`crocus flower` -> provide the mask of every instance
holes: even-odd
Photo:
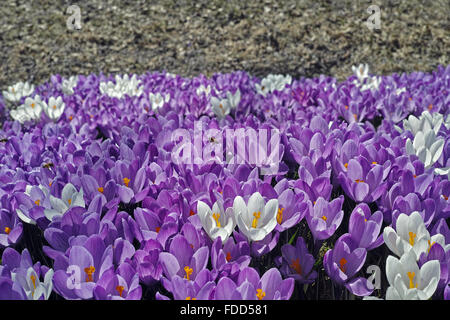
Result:
[[[94,297],[98,300],[140,300],[142,295],[142,289],[139,283],[139,276],[134,269],[129,263],[125,262],[119,266],[117,271],[110,269],[102,274],[99,280],[98,280],[94,289]]]
[[[19,82],[14,85],[8,87],[7,91],[3,91],[3,97],[7,100],[11,102],[18,102],[23,97],[31,95],[34,90],[34,85],[30,84],[27,82]]]
[[[24,291],[26,296],[28,300],[47,300],[52,292],[53,288],[53,283],[52,281],[54,272],[51,268],[45,274],[43,283],[41,282],[38,275],[32,266],[27,268],[20,268],[15,270],[12,274],[12,280],[20,285]]]
[[[393,256],[388,256],[386,263],[386,276],[391,287],[388,288],[386,295],[386,300],[428,300],[434,293],[438,284],[440,276],[440,270],[439,261],[435,260],[428,261],[419,269],[416,260],[416,256],[413,250],[411,250],[402,255],[400,259],[398,259]]]
[[[369,73],[369,68],[368,64],[360,64],[357,66],[353,65],[352,68],[352,70],[354,74],[358,79],[361,82],[363,82],[365,78],[369,77],[368,71]]]
[[[443,122],[443,115],[436,112],[432,114],[427,110],[421,114],[419,118],[415,117],[414,115],[410,115],[408,118],[403,121],[403,129],[408,130],[415,136],[420,132],[427,133],[430,129],[437,135]]]
[[[442,234],[437,234],[431,237],[427,229],[419,212],[416,211],[409,215],[404,214],[400,214],[396,222],[396,230],[389,226],[384,228],[383,233],[384,241],[390,250],[399,257],[412,250],[415,252],[417,258],[419,258],[422,252],[427,251],[431,246],[431,244],[437,242],[445,246],[445,240]]]
[[[72,76],[67,79],[64,79],[62,82],[61,89],[62,87],[62,92],[67,95],[72,95],[74,94],[74,90],[73,90],[76,86],[78,82],[78,76]]]
[[[442,138],[437,138],[435,133],[432,129],[428,129],[430,130],[424,132],[422,131],[417,132],[414,138],[414,141],[408,138],[406,142],[406,150],[407,154],[413,154],[418,156],[420,160],[424,163],[426,169],[430,168],[440,157],[443,151],[445,140]]]
[[[42,103],[42,107],[44,111],[44,112],[50,120],[55,121],[56,121],[60,118],[64,111],[65,107],[65,103],[63,102],[61,97],[60,96],[56,98],[50,97],[47,103],[43,101]]]
[[[169,102],[170,98],[170,95],[168,94],[163,95],[159,92],[155,94],[151,93],[150,92],[149,97],[151,104],[152,110],[155,111],[156,111],[163,107],[164,104]]]
[[[247,237],[249,241],[259,241],[265,238],[277,225],[276,215],[278,211],[278,199],[271,199],[266,203],[259,192],[256,192],[249,198],[248,205],[246,205],[243,198],[239,196],[236,197],[233,204],[233,209],[236,221],[240,231]]]
[[[365,203],[361,203],[355,207],[350,216],[349,225],[349,232],[352,238],[358,245],[358,247],[364,248],[368,250],[371,250],[379,246],[383,243],[383,238],[380,232],[383,220],[383,215],[380,211],[376,211],[372,215],[369,206]]]
[[[48,220],[52,221],[54,217],[58,216],[62,216],[69,208],[76,207],[85,207],[85,204],[83,196],[83,188],[78,192],[74,185],[69,183],[64,186],[62,191],[61,198],[57,198],[51,195],[50,196],[51,209],[45,209],[44,213]]]
[[[344,215],[344,213],[341,209],[345,198],[341,196],[329,202],[321,197],[320,196],[314,204],[308,200],[308,210],[306,214],[306,218],[309,227],[313,235],[315,240],[323,240],[329,238],[334,233],[341,223]]]
[[[159,260],[162,266],[165,277],[170,280],[176,275],[186,278],[188,280],[194,280],[199,272],[206,268],[209,256],[209,250],[207,246],[202,247],[194,252],[194,250],[184,236],[180,235],[176,235],[173,239],[170,245],[169,252],[161,252],[159,256]],[[168,281],[163,281],[164,286],[168,285]]]
[[[359,156],[358,158],[349,160],[346,168],[346,172],[339,172],[339,180],[343,189],[350,198],[357,202],[372,202],[377,200],[387,189],[387,183],[383,181],[383,166],[375,162],[370,163],[365,157]]]
[[[282,255],[282,264],[280,270],[283,275],[287,277],[291,277],[300,283],[312,283],[317,276],[317,272],[312,269],[315,261],[314,257],[310,254],[308,252],[305,241],[302,237],[298,237],[295,247],[289,244],[283,245],[281,249]]]
[[[211,107],[214,114],[215,114],[218,119],[222,119],[226,117],[230,112],[232,107],[231,102],[229,99],[219,99],[215,97],[211,97]]]
[[[197,213],[201,221],[203,228],[211,239],[214,240],[218,237],[221,237],[223,243],[225,243],[234,230],[236,224],[234,220],[233,210],[234,209],[230,207],[224,210],[222,202],[216,201],[211,209],[207,204],[202,201],[198,201],[197,208]]]
[[[323,259],[323,265],[325,270],[332,280],[341,285],[346,287],[349,291],[358,296],[364,296],[369,295],[373,292],[374,288],[371,282],[362,277],[355,277],[356,273],[361,269],[366,259],[367,251],[363,248],[358,248],[354,241],[351,238],[350,234],[345,234],[336,241],[334,248],[326,252]]]
[[[237,291],[245,292],[242,297],[248,300],[286,300],[290,299],[294,288],[295,280],[292,278],[282,279],[280,272],[275,268],[271,268],[264,273],[261,278],[256,270],[250,267],[247,267],[240,272],[236,285],[242,289]]]

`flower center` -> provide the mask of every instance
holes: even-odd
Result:
[[[259,300],[262,300],[265,296],[266,295],[264,291],[262,289],[258,289],[255,291],[257,291],[256,295]]]
[[[221,226],[219,219],[220,218],[220,214],[218,213],[213,213],[213,215],[212,216],[215,221],[218,228],[222,227]]]
[[[227,252],[226,257],[227,262],[229,262],[232,258],[230,252]]]
[[[347,106],[346,104],[345,109],[348,110],[349,108],[348,104]]]
[[[254,218],[252,222],[252,226],[253,228],[257,228],[257,224],[259,217],[260,219],[261,213],[262,212],[257,211],[259,212],[254,212],[253,214]]]
[[[449,197],[445,195],[442,195],[445,200],[448,201]]]
[[[195,215],[195,212],[192,210],[191,209],[189,215],[191,216]]]
[[[285,208],[279,208],[278,211],[276,218],[278,223],[281,224],[282,222],[283,216],[283,212]]]
[[[416,234],[412,232],[409,232],[409,242],[411,246],[414,246],[415,242],[415,240]]]
[[[9,234],[11,232],[11,228],[7,227],[6,226],[4,230],[6,234]]]
[[[194,296],[192,299],[189,295],[187,298],[186,296],[186,300],[197,300]]]
[[[321,218],[325,221],[327,221],[327,218],[324,214]]]
[[[123,177],[123,181],[126,187],[130,186],[129,185],[130,179],[125,177],[124,179]]]
[[[34,289],[36,289],[36,276],[35,275],[31,275],[30,278],[33,284]]]
[[[156,227],[155,230],[158,234],[161,228],[160,227]]]
[[[71,205],[72,200],[70,199],[68,199],[68,204]]]
[[[86,277],[86,282],[93,282],[93,273],[95,272],[95,268],[94,266],[90,266],[84,269],[84,270],[87,276]]]
[[[355,120],[356,122],[357,120],[357,114],[353,114],[353,116]]]
[[[417,284],[418,283],[414,284],[413,280],[415,276],[415,273],[413,272],[407,272],[407,275],[409,279],[409,287],[410,289],[417,288]]]
[[[364,181],[365,180],[356,179],[355,182],[358,183],[363,183]]]
[[[347,261],[345,258],[341,258],[339,262],[340,266],[339,267],[342,272],[345,272],[346,268],[345,263],[346,265]]]
[[[429,104],[428,109],[429,110],[431,111],[433,107],[433,105],[431,104]]]
[[[373,161],[372,164],[375,165],[378,163],[375,161]]]
[[[295,259],[297,260],[293,260],[290,266],[293,270],[295,270],[297,274],[301,275],[302,273],[302,269],[299,262],[299,258]]]
[[[34,108],[35,106],[35,104],[33,103],[31,103],[31,107]]]
[[[185,265],[184,270],[186,274],[187,275],[183,278],[187,278],[185,279],[190,280],[190,276],[192,275],[193,271],[193,269],[188,266],[186,266]]]
[[[53,109],[57,110],[55,109],[57,108],[56,105],[53,105]]]
[[[98,190],[100,193],[103,193],[104,189],[103,187],[99,187]]]
[[[40,199],[37,199],[37,200],[33,202],[38,206],[40,205]]]
[[[348,168],[348,163],[345,163],[344,166],[346,168]]]
[[[115,289],[118,291],[120,297],[122,297],[122,294],[124,290],[124,287],[119,285],[118,287],[117,285]]]

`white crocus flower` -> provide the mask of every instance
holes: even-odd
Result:
[[[122,77],[119,75],[115,75],[115,83],[110,81],[106,82],[101,82],[99,85],[100,92],[109,96],[121,99],[124,95],[133,96],[139,96],[143,93],[143,89],[141,86],[141,81],[137,79],[137,75],[134,75],[130,78],[127,74]]]
[[[359,64],[359,66],[357,67],[353,65],[352,68],[352,70],[356,77],[358,78],[359,82],[363,82],[365,78],[367,78],[369,77],[368,72],[369,72],[369,68],[368,64]]]
[[[202,83],[196,90],[197,95],[200,96],[203,94],[204,94],[209,97],[211,95],[212,89],[210,85],[209,84],[206,88]]]
[[[258,93],[264,96],[266,96],[266,94],[270,93],[276,90],[278,91],[282,91],[285,87],[286,85],[290,85],[292,81],[292,77],[290,75],[282,76],[284,75],[279,75],[269,74],[268,76],[263,79],[262,78],[261,84],[255,84],[255,87]]]
[[[447,252],[450,248],[450,244],[446,246],[444,236],[440,234],[437,234],[431,237],[427,229],[419,212],[415,211],[410,215],[400,214],[396,222],[396,231],[391,227],[385,227],[383,233],[384,242],[393,253],[400,257],[401,256],[413,250],[418,260],[421,254],[429,252],[431,246],[438,242]]]
[[[386,263],[386,276],[391,287],[389,287],[386,293],[386,300],[416,300],[414,299],[425,300],[431,298],[437,288],[440,277],[440,264],[438,260],[431,260],[424,263],[420,269],[416,261],[416,256],[413,250],[403,254],[399,260],[393,256],[388,256]]]
[[[151,93],[149,94],[149,98],[151,103],[152,109],[153,111],[157,111],[158,109],[162,108],[165,103],[169,102],[170,98],[170,94],[163,95],[159,92],[155,94]]]
[[[446,128],[449,129],[450,129],[450,113],[447,117],[447,118],[444,124],[445,124]]]
[[[273,199],[269,200],[266,205],[263,198],[259,192],[255,192],[250,198],[247,206],[242,197],[238,196],[234,199],[233,209],[236,221],[240,231],[247,237],[249,241],[259,241],[264,239],[268,234],[272,232],[277,224],[276,216],[278,211],[278,199]]]
[[[408,130],[415,136],[420,132],[426,133],[430,130],[433,130],[435,134],[439,134],[438,133],[443,122],[443,115],[436,112],[430,115],[429,111],[424,111],[419,118],[415,117],[414,115],[410,115],[407,119],[403,120],[403,129]]]
[[[213,113],[215,114],[217,118],[221,119],[225,118],[225,116],[229,114],[231,110],[231,105],[229,100],[227,99],[220,99],[220,100],[216,97],[211,97],[211,105]]]
[[[215,202],[212,209],[205,203],[201,201],[198,201],[197,208],[197,212],[203,227],[206,232],[211,239],[214,240],[218,237],[221,237],[222,243],[225,243],[226,241],[232,233],[235,227],[235,223],[233,215],[233,210],[231,207],[224,210],[222,203]]]
[[[64,94],[68,95],[72,95],[74,92],[73,88],[77,85],[78,81],[78,76],[72,76],[68,79],[63,79],[62,84],[62,90]]]
[[[30,300],[39,300],[43,296],[44,300],[48,300],[49,297],[53,289],[53,277],[54,273],[53,269],[49,269],[46,273],[44,277],[44,282],[41,282],[36,272],[32,266],[27,269],[26,275],[19,273],[12,273],[11,276],[13,282],[18,283],[23,289],[29,301]]]
[[[48,220],[52,221],[55,216],[62,216],[69,208],[76,207],[85,207],[84,197],[82,188],[79,193],[71,183],[69,183],[62,189],[62,198],[60,199],[50,195],[50,203],[53,209],[45,209],[44,213]]]
[[[41,98],[37,95],[33,98],[27,97],[25,100],[24,105],[21,106],[25,109],[25,111],[32,119],[36,119],[36,120],[40,119],[43,108],[42,107],[43,104]]]
[[[10,117],[11,115],[12,119],[18,121],[23,124],[24,123],[28,121],[31,121],[32,119],[28,113],[26,112],[24,108],[20,108],[19,106],[19,108],[11,110],[10,113]]]
[[[241,98],[241,94],[239,89],[238,88],[234,95],[230,92],[228,92],[226,93],[228,101],[229,101],[230,107],[232,109],[236,109],[239,104]]]
[[[445,141],[442,137],[437,138],[434,130],[430,129],[425,132],[420,131],[416,133],[413,143],[409,137],[406,142],[406,148],[407,154],[414,154],[418,156],[420,160],[424,163],[426,169],[430,168],[440,157],[443,151]]]
[[[12,102],[16,102],[20,101],[21,98],[24,97],[28,96],[32,94],[34,90],[34,85],[30,84],[27,82],[19,82],[12,86],[9,86],[7,90],[3,92],[3,96],[7,101]]]
[[[63,113],[65,108],[65,104],[62,100],[61,96],[60,96],[56,98],[52,97],[49,98],[48,103],[42,102],[43,109],[48,118],[54,121],[56,121],[60,118]]]

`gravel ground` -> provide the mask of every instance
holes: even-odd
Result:
[[[256,76],[263,76],[269,73],[287,73],[295,77],[313,77],[321,74],[332,75],[342,80],[351,74],[351,65],[363,62],[369,63],[373,73],[386,74],[395,72],[432,71],[440,64],[448,66],[450,54],[450,0],[421,1],[417,0],[394,1],[346,0],[321,1],[279,0],[267,1],[207,0],[117,1],[113,0],[65,1],[7,0],[0,7],[0,61],[0,90],[15,82],[28,80],[37,84],[48,80],[51,75],[57,73],[64,75],[98,73],[141,73],[154,70],[164,70],[186,76],[245,70]],[[370,14],[366,11],[370,4],[377,4],[381,11],[380,30],[371,30],[364,25]],[[79,5],[81,16],[81,30],[70,30],[65,23],[72,14],[65,12],[70,5]]]

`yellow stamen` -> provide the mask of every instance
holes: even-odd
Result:
[[[301,275],[302,273],[302,269],[299,262],[299,258],[295,259],[297,260],[293,260],[290,266],[293,270],[295,270],[297,274]]]
[[[431,103],[428,107],[428,111],[429,109],[431,111],[433,107],[433,106]]]
[[[283,216],[283,212],[285,208],[279,208],[278,211],[276,218],[278,223],[281,224],[282,222]]]
[[[35,275],[31,275],[30,278],[33,284],[34,289],[36,289],[36,276]]]
[[[68,204],[71,205],[71,201],[73,200],[69,199],[68,200]]]
[[[40,204],[40,199],[38,199],[34,202],[38,207]]]
[[[189,296],[185,298],[187,299],[185,300],[198,300],[196,298],[192,298]]]
[[[431,248],[436,242],[432,242],[431,244],[431,240],[428,240],[428,246],[429,244],[428,250],[428,254],[430,252]]]
[[[442,195],[445,200],[448,201],[449,197],[445,195]]]
[[[84,270],[87,276],[86,278],[86,282],[93,282],[93,278],[92,276],[95,271],[95,267],[94,266],[90,266],[84,269]]]
[[[100,193],[103,193],[104,189],[103,187],[99,187],[98,190]]]
[[[49,184],[50,188],[52,186],[52,182],[50,180]]]
[[[119,285],[120,286],[116,286],[116,290],[118,291],[120,297],[122,297],[122,294],[124,290],[124,287]]]
[[[343,272],[345,272],[346,267],[345,266],[346,262],[347,264],[347,260],[344,258],[342,258],[342,260],[341,258],[339,262],[340,266],[340,270]]]
[[[56,109],[57,108],[56,105],[53,105],[53,109]]]
[[[196,215],[194,214],[196,213],[192,210],[190,210],[190,214],[189,212],[190,216]]]
[[[357,120],[357,114],[353,114],[353,116],[355,120],[356,122]]]
[[[158,234],[161,228],[160,227],[156,227],[155,229]]]
[[[413,280],[415,276],[415,273],[413,272],[407,272],[407,275],[409,279],[409,287],[410,289],[417,288],[417,284],[418,283],[414,284]]]
[[[218,213],[213,213],[212,216],[215,221],[218,228],[222,227],[221,226],[219,219],[220,218],[220,214]]]
[[[71,115],[68,117],[70,121],[73,120],[73,116]]]
[[[126,187],[130,186],[129,185],[130,179],[125,177],[124,179],[123,177],[123,181]]]
[[[252,222],[252,227],[255,228],[257,227],[257,223],[259,218],[260,218],[261,214],[261,212],[257,211],[259,212],[254,212],[253,214],[254,218]]]
[[[375,161],[373,161],[372,164],[376,165],[378,163]]]
[[[34,102],[33,104],[32,102],[31,107],[34,108],[35,106]]]
[[[363,183],[364,181],[365,180],[356,179],[355,182],[358,183]]]
[[[9,234],[11,231],[12,230],[8,227],[4,227],[6,228],[4,230],[6,234]]]
[[[325,221],[327,221],[327,218],[324,214],[321,218]]]
[[[348,105],[346,105],[345,108],[347,111],[349,109]]]
[[[346,168],[348,168],[348,163],[345,163],[344,166]]]
[[[184,269],[185,273],[186,271],[186,276],[183,278],[187,278],[185,279],[190,280],[190,277],[193,272],[193,269],[188,266],[185,266]]]
[[[266,295],[264,291],[261,290],[263,289],[259,289],[255,290],[257,291],[256,295],[259,300],[262,300],[265,296]]]
[[[226,259],[228,263],[232,258],[230,252],[227,252]]]
[[[414,240],[416,236],[416,234],[412,232],[409,232],[409,242],[411,246],[414,246],[415,240]]]

